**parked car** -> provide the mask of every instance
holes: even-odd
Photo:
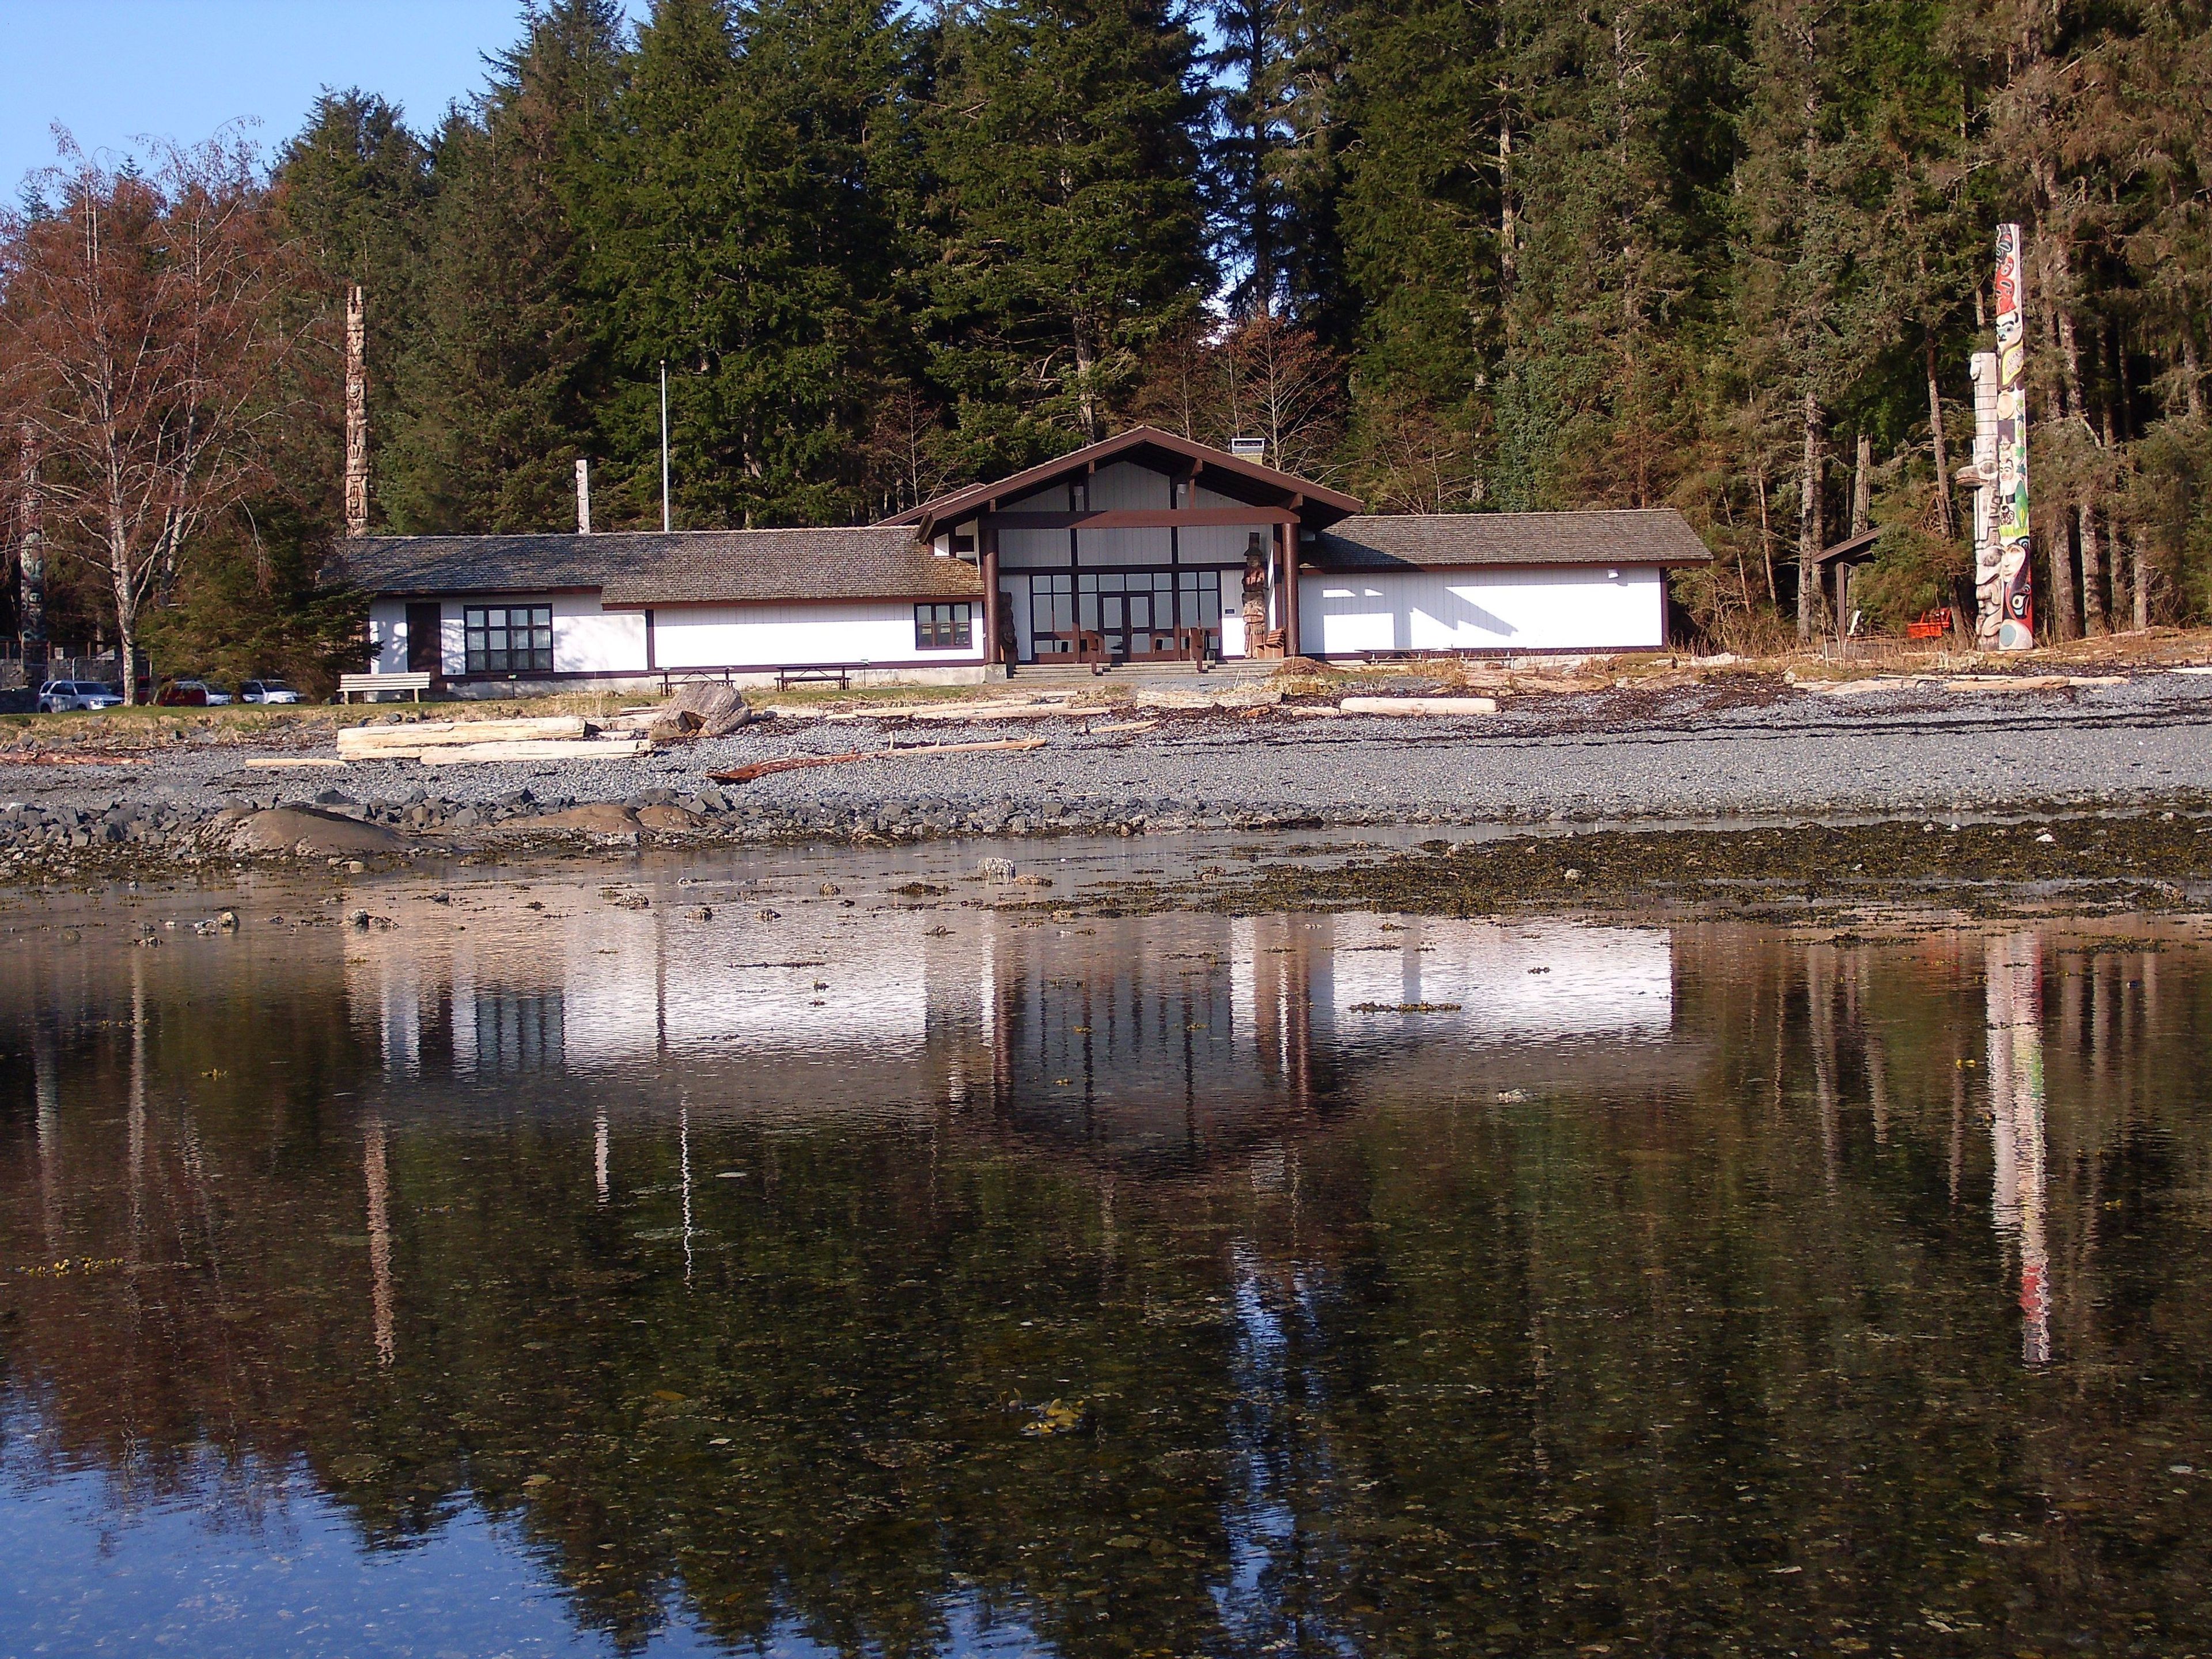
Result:
[[[118,690],[102,682],[54,680],[45,683],[39,691],[37,704],[40,712],[59,712],[120,708],[124,700]]]
[[[297,704],[301,700],[299,693],[283,681],[275,679],[250,679],[242,683],[239,695],[239,701],[249,704]]]
[[[210,701],[205,684],[198,680],[181,679],[170,681],[162,684],[153,700],[157,705],[166,707],[205,707]]]
[[[207,703],[210,707],[227,706],[232,703],[234,695],[210,682],[205,684]]]

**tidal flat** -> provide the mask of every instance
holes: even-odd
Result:
[[[316,1654],[2172,1654],[2212,1649],[2211,1107],[2204,1081],[2212,979],[2201,820],[2136,816],[1747,829],[1725,870],[1694,830],[1413,840],[1414,834],[709,849],[538,865],[250,871],[204,883],[15,890],[0,922],[0,1652]]]

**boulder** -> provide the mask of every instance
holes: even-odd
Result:
[[[647,829],[658,831],[676,831],[696,830],[706,825],[706,818],[679,805],[650,805],[637,810],[636,822]]]
[[[513,821],[520,827],[536,829],[564,829],[597,834],[633,833],[639,828],[641,817],[624,805],[602,802],[582,805],[527,819]]]
[[[388,829],[310,808],[283,806],[244,814],[228,827],[228,841],[232,850],[240,854],[291,853],[307,857],[396,851],[405,846],[403,838]]]
[[[734,686],[696,682],[684,685],[674,698],[660,710],[649,729],[649,736],[656,742],[718,738],[750,720],[755,715]]]

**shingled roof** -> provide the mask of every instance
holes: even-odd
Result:
[[[975,568],[957,558],[939,556],[902,527],[732,531],[368,538],[340,543],[325,569],[325,580],[388,595],[597,591],[608,606],[976,597],[982,590]]]
[[[1501,565],[1693,565],[1709,562],[1712,555],[1681,514],[1669,507],[1568,512],[1475,513],[1442,514],[1367,514],[1345,519],[1301,547],[1302,562],[1327,569],[1446,568]]]

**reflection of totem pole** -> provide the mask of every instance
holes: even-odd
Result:
[[[2019,1249],[2023,1359],[2029,1364],[2045,1364],[2051,1358],[2051,1294],[2045,1212],[2045,1093],[2041,1047],[2041,941],[2031,933],[1990,940],[1985,948],[1985,1002],[1993,1147],[1993,1219],[2000,1234],[2016,1239]]]
[[[1997,227],[1995,291],[1997,350],[1994,366],[1994,495],[1990,498],[1985,537],[1978,544],[1977,589],[1980,604],[1976,637],[1981,647],[2023,651],[2034,645],[2028,511],[2028,423],[2024,374],[2024,318],[2021,301],[2021,250],[2020,226],[2008,223]]]
[[[37,447],[27,423],[21,435],[21,465],[19,572],[19,632],[26,688],[35,693],[46,677],[47,660],[44,583],[43,524]]]

